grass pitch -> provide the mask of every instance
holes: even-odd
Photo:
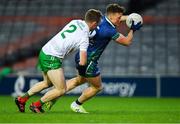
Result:
[[[90,112],[89,114],[83,114],[75,113],[70,110],[70,105],[72,101],[77,99],[77,97],[67,96],[60,98],[51,111],[47,111],[46,113],[40,114],[33,113],[29,110],[29,106],[32,101],[36,101],[40,97],[32,97],[26,105],[26,112],[22,113],[18,112],[14,102],[14,98],[7,96],[0,96],[0,123],[180,123],[180,98],[162,98],[158,99],[154,98],[131,98],[109,97],[103,97],[97,96],[83,105],[86,109],[86,110]]]

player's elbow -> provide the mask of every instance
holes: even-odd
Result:
[[[133,43],[131,41],[127,41],[127,43],[126,41],[124,45],[127,46],[129,46]]]
[[[130,46],[132,44],[132,40],[126,39],[122,42],[120,43],[125,46]]]
[[[132,41],[132,38],[130,37],[121,37],[117,39],[116,42],[122,45],[127,46],[131,45]]]

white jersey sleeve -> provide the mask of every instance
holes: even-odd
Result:
[[[89,45],[89,41],[88,32],[84,32],[86,33],[83,35],[87,37],[83,37],[81,41],[80,42],[80,48],[78,48],[82,51],[87,51],[88,45]]]
[[[89,32],[89,28],[85,21],[79,20],[73,20],[69,23],[47,43],[43,47],[42,49],[45,54],[55,56],[60,58],[64,58],[65,56],[71,52],[72,52],[78,49],[83,50],[87,50],[89,43],[89,37],[88,39]]]

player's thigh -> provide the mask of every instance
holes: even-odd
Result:
[[[59,90],[66,88],[65,82],[64,73],[62,68],[58,68],[60,69],[49,70],[47,73],[49,80],[51,81],[55,88],[57,88]]]
[[[93,86],[97,88],[102,88],[102,84],[101,75],[97,75],[99,76],[87,78],[87,81]]]
[[[43,78],[43,80],[46,84],[47,82],[47,85],[51,86],[52,84],[47,75],[47,73],[42,72]]]

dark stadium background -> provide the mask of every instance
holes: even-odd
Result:
[[[180,0],[0,0],[0,102],[0,123],[42,122],[49,123],[53,122],[64,123],[123,123],[180,123],[180,64]],[[72,19],[82,18],[86,11],[91,8],[99,9],[105,14],[105,7],[110,3],[118,3],[126,8],[126,15],[135,12],[142,15],[144,22],[143,26],[140,31],[136,31],[134,36],[133,43],[130,47],[121,46],[116,43],[111,42],[106,49],[100,59],[99,63],[103,81],[104,90],[95,97],[83,105],[91,114],[85,115],[74,113],[70,110],[69,106],[73,100],[75,100],[87,85],[83,85],[68,93],[68,95],[62,97],[51,110],[42,115],[37,115],[31,112],[28,108],[31,102],[38,99],[46,91],[42,91],[39,95],[32,97],[26,106],[26,113],[24,114],[18,112],[14,102],[14,97],[24,94],[31,86],[42,79],[41,72],[36,68],[38,54],[42,46],[68,23]],[[64,67],[66,79],[76,76],[74,57],[74,53],[64,60]],[[117,29],[125,35],[128,29],[123,22]]]
[[[0,58],[1,58],[0,65],[0,69],[7,67],[12,67],[13,70],[18,71],[24,70],[30,74],[36,72],[35,66],[37,61],[37,55],[41,47],[57,32],[67,23],[72,19],[77,18],[82,18],[87,9],[92,8],[100,9],[104,14],[106,5],[110,3],[118,3],[126,7],[126,15],[135,12],[140,13],[144,19],[144,27],[134,35],[134,43],[129,48],[123,47],[113,43],[107,48],[102,57],[100,63],[102,67],[102,75],[106,76],[137,75],[157,75],[155,74],[164,75],[175,75],[179,76],[180,72],[180,44],[179,31],[180,19],[179,15],[180,13],[179,9],[180,5],[178,0],[160,0],[156,1],[150,0],[100,0],[97,1],[93,0],[88,1],[80,0],[64,0],[66,1],[58,0],[51,0],[53,1],[45,0],[1,0],[0,3]],[[64,61],[66,75],[74,75],[73,62],[75,61],[69,61],[70,58]],[[124,32],[124,28],[120,29]]]

